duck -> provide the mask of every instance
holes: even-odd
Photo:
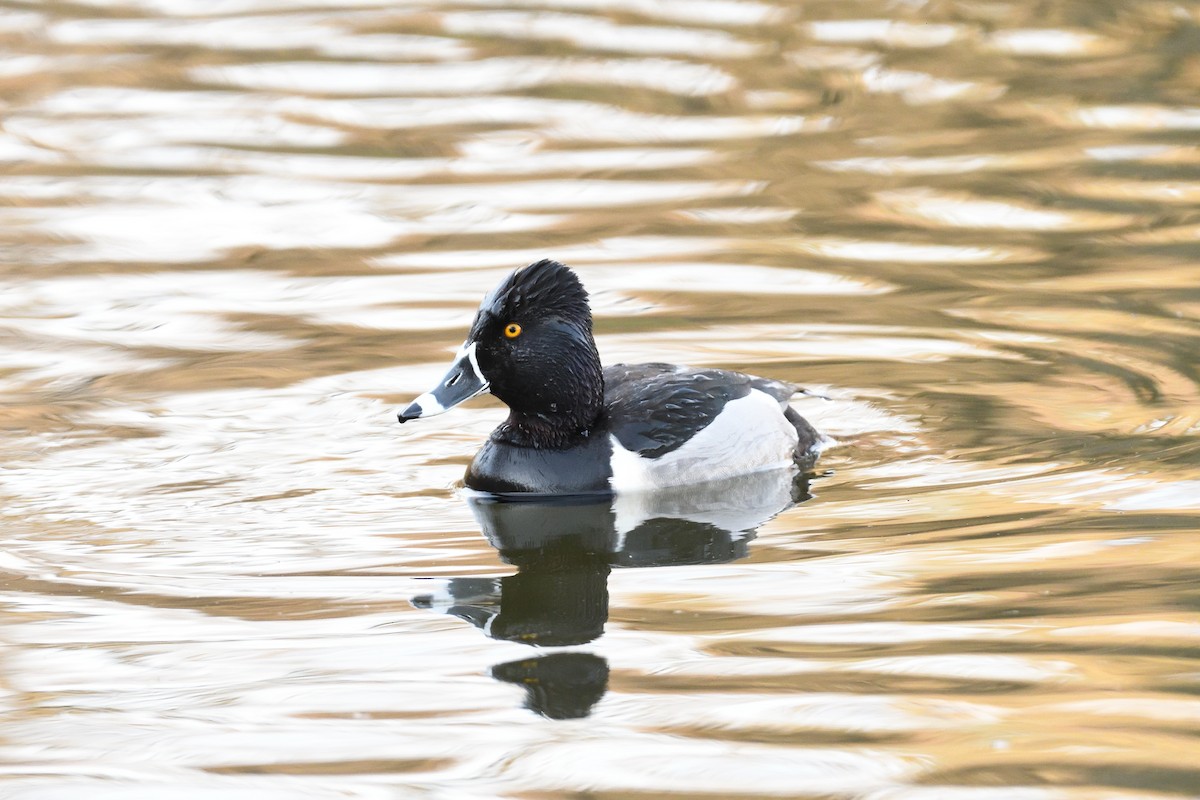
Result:
[[[747,474],[780,469],[809,470],[827,439],[788,404],[801,389],[789,383],[728,370],[661,363],[603,365],[594,339],[589,295],[575,272],[559,261],[543,259],[512,271],[483,298],[466,338],[441,381],[397,413],[399,423],[441,414],[486,391],[508,406],[509,416],[495,429],[467,467],[463,482],[468,489],[493,495],[552,496],[650,492],[708,483]]]

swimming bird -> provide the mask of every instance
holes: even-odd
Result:
[[[588,295],[577,275],[561,262],[545,259],[513,271],[484,297],[465,341],[443,379],[397,414],[400,422],[439,414],[487,390],[509,407],[509,417],[494,430],[465,473],[465,486],[485,493],[555,495],[652,491],[773,469],[811,467],[825,439],[788,404],[798,387],[784,382],[731,371],[660,363],[618,364],[603,368],[594,339]]]

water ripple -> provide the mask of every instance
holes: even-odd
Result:
[[[1195,10],[1177,3],[925,5],[651,0],[84,0],[0,8],[0,164],[0,421],[4,426],[0,616],[0,795],[16,797],[476,798],[579,795],[851,796],[879,800],[1082,800],[1194,794],[1200,543],[1197,202]],[[694,498],[643,498],[556,513],[522,507],[511,532],[459,496],[464,465],[506,411],[486,398],[419,425],[395,426],[395,408],[441,376],[486,291],[514,266],[545,256],[571,262],[591,292],[598,346],[607,362],[661,360],[748,370],[805,386],[794,405],[833,439],[812,479]]]

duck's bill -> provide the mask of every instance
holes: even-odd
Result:
[[[400,424],[412,419],[439,414],[487,390],[490,386],[480,373],[475,354],[476,343],[470,342],[461,348],[449,370],[433,389],[419,396],[398,414]]]

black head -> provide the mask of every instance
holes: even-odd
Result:
[[[479,369],[494,395],[506,404],[512,412],[506,426],[496,433],[517,442],[559,446],[586,432],[600,414],[603,397],[602,371],[592,332],[592,320],[587,293],[576,275],[562,263],[545,259],[514,271],[484,298],[466,342],[474,344]],[[528,436],[533,442],[521,441]]]
[[[511,408],[509,419],[493,433],[493,438],[527,446],[559,449],[586,436],[600,415],[603,403],[603,375],[592,333],[592,321],[586,292],[573,272],[558,261],[542,260],[514,271],[484,298],[466,341],[445,376],[432,390],[421,395],[397,415],[401,422],[443,412],[487,389]]]
[[[549,259],[543,259],[513,271],[484,297],[475,321],[476,327],[485,313],[499,317],[506,315],[521,315],[579,321],[591,332],[591,315],[587,293],[579,279],[572,270],[560,262]]]

